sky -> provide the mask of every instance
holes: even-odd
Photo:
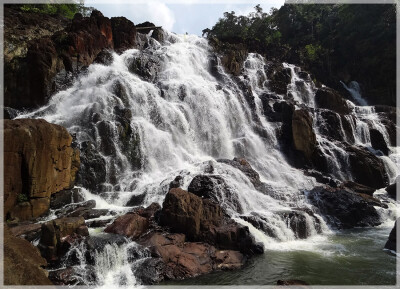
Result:
[[[178,0],[162,1],[132,1],[128,2],[124,0],[105,1],[89,0],[85,0],[85,6],[93,6],[108,17],[124,16],[136,24],[149,21],[158,26],[162,26],[166,30],[180,34],[187,33],[201,36],[203,29],[210,28],[222,17],[224,12],[229,11],[234,11],[238,15],[246,15],[254,11],[254,7],[260,2],[264,12],[269,12],[272,7],[279,8],[284,4],[284,0],[242,1],[233,0],[229,1],[221,0],[212,2],[208,1],[190,0],[183,1]]]

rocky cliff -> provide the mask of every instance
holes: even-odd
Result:
[[[90,17],[83,17],[80,13],[76,14],[72,21],[59,16],[53,16],[31,12],[21,11],[19,5],[6,5],[4,13],[4,48],[5,71],[4,106],[19,109],[26,109],[35,108],[45,104],[51,94],[62,88],[83,68],[91,64],[103,49],[113,49],[117,51],[135,47],[136,29],[133,23],[124,17],[106,18],[98,11],[93,11]]]
[[[74,183],[76,174],[80,166],[79,151],[72,147],[72,138],[65,128],[58,125],[50,124],[44,120],[24,119],[18,120],[4,120],[4,213],[6,219],[17,218],[20,220],[25,220],[38,217],[46,213],[49,208],[51,195],[64,189],[71,188]]]

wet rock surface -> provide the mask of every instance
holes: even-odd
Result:
[[[384,248],[389,250],[397,252],[397,237],[396,239],[397,231],[397,221],[396,221],[393,228],[390,233],[389,236],[388,241],[386,243]]]
[[[329,224],[335,227],[344,229],[349,228],[359,227],[376,226],[382,223],[380,216],[375,206],[379,206],[386,207],[380,201],[368,195],[363,194],[344,189],[335,189],[328,187],[317,187],[307,193],[307,197],[314,206],[316,206]]]

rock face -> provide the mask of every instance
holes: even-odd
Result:
[[[261,184],[260,178],[259,174],[255,171],[247,161],[246,159],[242,158],[235,158],[232,160],[222,159],[218,160],[218,162],[225,163],[230,165],[238,169],[244,173],[249,179],[251,182],[256,188],[260,186]]]
[[[60,126],[48,123],[44,120],[20,119],[22,120],[4,120],[4,159],[5,171],[4,180],[5,214],[6,218],[12,217],[22,220],[39,217],[48,211],[51,195],[64,189],[71,188],[75,181],[75,175],[80,166],[79,151],[75,149],[71,146],[72,138],[65,128]]]
[[[388,240],[385,245],[385,249],[386,249],[397,252],[397,245],[396,239],[397,231],[396,226],[397,228],[397,221],[396,221],[394,226],[390,233]]]
[[[222,249],[238,250],[245,254],[252,255],[263,252],[263,250],[250,234],[247,227],[240,225],[224,216],[221,207],[210,199],[203,199],[191,193],[178,188],[175,188],[170,190],[165,199],[163,204],[163,208],[161,212],[160,221],[162,225],[170,227],[173,232],[184,233],[189,241],[204,241]]]
[[[388,178],[383,161],[379,158],[371,153],[367,150],[360,147],[355,146],[351,146],[347,148],[349,155],[349,160],[352,174],[354,178],[355,182],[377,189],[387,186],[389,181]]]
[[[56,261],[67,252],[71,245],[75,240],[89,235],[88,230],[85,224],[85,221],[83,217],[71,217],[67,218],[56,219],[42,224],[42,232],[40,240],[39,246],[38,246],[41,251],[42,256],[44,256],[48,262]]]
[[[389,154],[389,150],[386,142],[381,132],[380,132],[376,129],[370,129],[370,132],[371,144],[374,149],[379,150],[385,155],[387,156]]]
[[[307,195],[311,203],[318,208],[322,215],[325,216],[329,224],[338,228],[347,228],[373,226],[376,226],[382,223],[380,216],[375,207],[376,206],[386,207],[380,201],[370,196],[364,194],[358,193],[344,189],[335,189],[328,187],[317,187],[310,191]]]
[[[9,5],[5,11],[5,45],[6,49],[5,68],[5,89],[4,100],[5,106],[19,109],[26,108],[35,108],[45,104],[49,95],[63,87],[69,73],[77,73],[82,66],[87,66],[93,62],[98,54],[104,49],[115,49],[119,51],[135,47],[136,30],[134,24],[124,17],[118,17],[111,19],[104,17],[99,11],[94,10],[89,18],[77,13],[72,21],[32,12],[24,12],[16,5]],[[26,41],[17,41],[22,33]]]
[[[146,231],[149,226],[148,220],[145,218],[135,213],[128,213],[128,214],[118,217],[112,224],[107,227],[104,231],[108,233],[112,233],[121,235],[132,238],[132,239],[136,239],[140,236]]]
[[[338,92],[332,89],[325,87],[317,90],[315,97],[315,100],[317,107],[331,110],[336,112],[340,114],[348,114],[352,111],[351,110],[346,101]]]
[[[47,277],[48,273],[42,268],[47,265],[46,260],[40,256],[40,251],[29,242],[20,238],[13,236],[5,224],[4,229],[4,285],[52,285],[52,282]]]
[[[313,122],[312,118],[309,113],[305,110],[295,110],[293,114],[292,125],[293,137],[293,141],[295,149],[302,152],[305,156],[305,157],[309,159],[315,150],[317,144],[316,140],[316,136],[313,130]]]

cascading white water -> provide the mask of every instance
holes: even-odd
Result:
[[[285,212],[297,208],[312,208],[300,190],[313,188],[317,184],[314,178],[306,176],[301,171],[290,166],[280,150],[275,132],[277,124],[269,122],[264,116],[259,96],[269,91],[264,59],[256,54],[249,54],[240,81],[251,87],[255,105],[253,110],[236,82],[218,66],[222,80],[218,80],[209,70],[209,57],[212,52],[206,40],[193,35],[178,35],[166,33],[164,45],[152,40],[146,50],[131,49],[120,55],[114,53],[112,65],[91,64],[86,74],[77,79],[71,87],[54,95],[46,106],[37,111],[19,116],[19,118],[40,117],[65,127],[76,137],[76,142],[81,145],[88,141],[93,142],[98,150],[104,143],[100,123],[106,123],[114,145],[112,153],[101,153],[107,164],[106,178],[103,185],[105,192],[100,196],[95,192],[85,191],[86,195],[96,199],[98,206],[126,212],[125,203],[134,195],[145,194],[144,207],[156,201],[161,204],[167,192],[169,184],[177,175],[183,176],[184,183],[183,188],[187,188],[191,180],[198,174],[207,174],[207,169],[211,164],[214,174],[222,176],[241,208],[240,213],[229,199],[221,196],[220,202],[231,216],[248,225],[239,215],[259,215],[268,225],[274,233],[274,239],[250,225],[252,233],[260,237],[268,249],[281,242],[293,242],[296,238],[283,217],[275,212]],[[95,268],[101,285],[114,284],[120,280],[124,284],[136,284],[129,262],[122,256],[129,245],[119,246],[107,245],[104,251],[97,255]],[[116,108],[130,110],[132,117],[130,124],[138,140],[140,168],[133,167],[118,135]],[[291,71],[292,79],[287,91],[297,103],[314,108],[315,87],[311,80],[306,82],[299,77],[294,65],[284,64]],[[332,170],[339,179],[350,178],[347,169],[342,165],[346,163],[346,152],[316,131],[319,144],[332,162]],[[246,158],[252,166],[260,175],[261,181],[267,184],[271,194],[258,191],[242,171],[216,160],[222,158],[231,159],[238,156]],[[143,56],[151,56],[159,61],[159,70],[153,82],[143,80],[140,76],[129,71],[129,66],[132,61]],[[363,129],[358,131],[361,121],[356,113],[356,121],[352,122],[354,136],[357,143],[365,144],[370,142]],[[306,214],[307,229],[310,237],[317,235],[316,223]],[[317,216],[323,233],[330,233],[328,228],[321,217]],[[125,93],[123,97],[116,92],[116,86],[122,86]],[[379,121],[375,119],[376,127],[382,128]],[[117,181],[112,181],[112,170]]]

